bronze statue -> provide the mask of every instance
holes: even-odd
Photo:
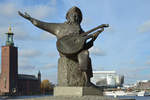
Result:
[[[104,31],[104,27],[108,27],[108,24],[103,24],[87,32],[84,32],[80,25],[80,24],[82,20],[82,14],[79,8],[75,7],[73,7],[67,12],[66,17],[67,21],[63,23],[51,23],[43,22],[31,17],[30,15],[26,13],[24,14],[18,11],[19,15],[32,22],[32,24],[50,33],[51,33],[57,37],[57,48],[59,52],[60,56],[59,62],[58,65],[61,68],[58,68],[60,76],[59,74],[58,76],[58,85],[61,86],[92,86],[94,85],[90,82],[90,78],[94,75],[92,73],[92,69],[91,60],[89,56],[89,52],[88,49],[92,47],[94,42],[100,33]],[[87,34],[91,33],[94,32],[94,33],[89,35]],[[67,69],[66,67],[67,65]]]

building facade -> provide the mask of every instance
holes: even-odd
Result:
[[[17,94],[18,95],[28,95],[40,93],[41,76],[40,72],[38,73],[38,77],[37,77],[33,75],[18,74],[18,48],[14,46],[13,37],[13,33],[11,32],[11,28],[9,28],[9,32],[7,34],[6,32],[7,39],[5,45],[6,46],[2,46],[1,51],[1,66],[0,83],[0,94],[5,95]]]
[[[119,75],[114,71],[93,71],[93,78],[91,80],[94,84],[98,86],[109,87],[121,87],[123,85],[124,81],[124,76],[120,75]]]

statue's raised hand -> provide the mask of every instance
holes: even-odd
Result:
[[[27,13],[25,12],[24,14],[19,11],[18,10],[18,14],[26,19],[27,19],[31,21],[32,21],[32,17]]]
[[[109,27],[109,24],[102,24],[103,27]]]

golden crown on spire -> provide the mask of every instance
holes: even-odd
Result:
[[[9,26],[8,31],[9,34],[13,34],[11,30],[11,26]]]

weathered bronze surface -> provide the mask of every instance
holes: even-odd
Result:
[[[84,32],[80,25],[80,24],[82,20],[82,13],[78,7],[73,7],[67,12],[66,17],[67,21],[63,23],[51,23],[43,22],[31,17],[30,15],[26,13],[24,14],[18,11],[19,15],[32,22],[32,24],[56,36],[57,38],[57,48],[59,52],[60,56],[58,64],[58,85],[61,86],[95,86],[90,82],[90,78],[93,76],[92,71],[91,58],[90,60],[88,49],[92,47],[94,42],[100,33],[104,31],[104,27],[108,27],[108,24],[103,24],[93,29],[86,32]],[[86,41],[89,39],[90,39],[88,42]],[[88,34],[91,33],[93,34]]]
[[[99,35],[99,33],[100,33],[104,30],[100,30],[96,32],[93,34],[87,35],[90,33],[100,28],[108,27],[108,26],[107,24],[103,24],[87,32],[80,34],[73,34],[67,35],[59,39],[58,39],[57,43],[57,47],[58,51],[66,55],[70,55],[79,53],[80,51],[88,47],[90,48],[88,44],[87,42],[86,44],[86,40],[91,38],[93,42],[95,40],[93,39],[97,36],[95,35]]]

